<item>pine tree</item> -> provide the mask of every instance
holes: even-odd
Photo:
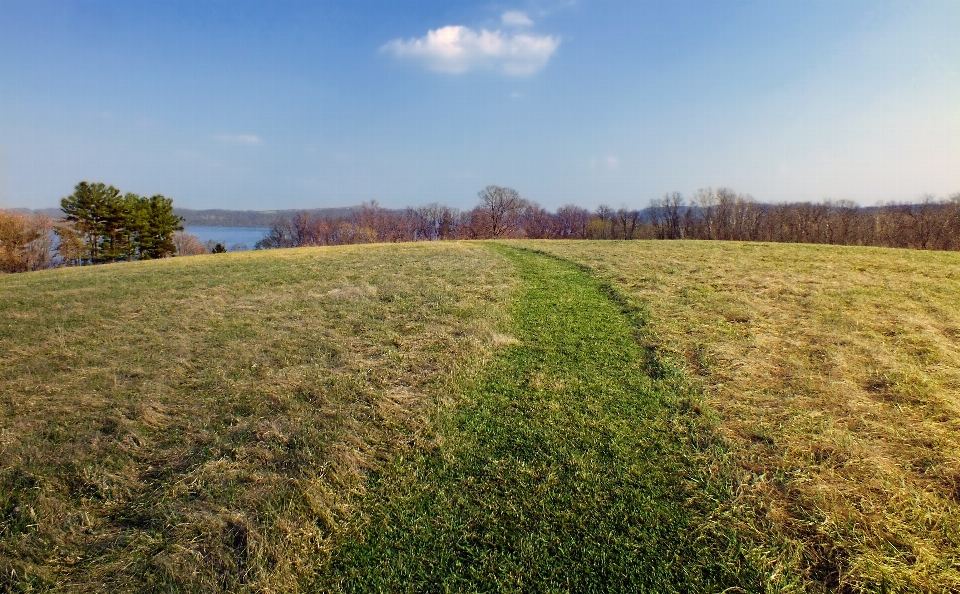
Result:
[[[81,236],[86,247],[86,260],[90,263],[100,263],[106,261],[110,250],[110,235],[116,219],[116,203],[120,201],[120,192],[116,188],[99,183],[80,182],[75,188],[74,194],[61,200],[61,208],[66,215],[66,220],[72,223]],[[107,245],[108,255],[104,255],[103,245]]]
[[[115,187],[97,183],[80,182],[75,188],[74,194],[61,200],[61,208],[79,235],[85,248],[83,262],[98,263],[125,260],[163,258],[175,254],[173,238],[175,232],[183,229],[182,218],[173,213],[173,200],[157,194],[149,199],[130,192],[123,197]]]
[[[147,215],[147,223],[145,231],[140,240],[141,250],[141,258],[146,259],[167,257],[176,253],[176,247],[173,240],[175,232],[183,230],[183,219],[173,213],[173,200],[160,195],[155,195],[148,200],[144,199]]]

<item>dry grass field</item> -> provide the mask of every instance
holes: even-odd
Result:
[[[510,293],[511,273],[505,262],[480,245],[443,243],[251,252],[0,276],[0,591],[291,591],[325,553],[338,524],[352,515],[350,504],[365,487],[359,478],[398,450],[430,439],[424,418],[455,381],[481,362],[493,345],[493,334]]]
[[[960,592],[960,254],[848,247],[710,242],[519,241],[400,244],[246,252],[0,276],[0,592],[368,590],[374,577],[385,590],[438,587],[484,591],[579,584],[584,588],[660,591],[724,591]]]
[[[727,446],[729,459],[709,462],[740,475],[725,518],[738,524],[742,532],[764,540],[771,529],[782,536],[789,546],[774,553],[783,569],[805,574],[809,589],[960,592],[960,254],[868,248],[686,241],[682,242],[522,242],[528,246],[591,267],[648,310],[652,343],[683,364],[701,390]]]

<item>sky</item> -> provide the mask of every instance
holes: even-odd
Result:
[[[551,210],[565,204],[639,208],[673,190],[690,197],[700,187],[727,187],[766,202],[852,199],[862,205],[916,200],[927,193],[943,198],[960,190],[960,1],[816,0],[518,0],[509,2],[418,0],[271,1],[0,0],[0,208],[57,206],[79,181],[101,182],[143,195],[163,194],[184,208],[277,209],[347,206],[373,200],[392,209],[438,202],[469,209],[487,184],[509,186]]]

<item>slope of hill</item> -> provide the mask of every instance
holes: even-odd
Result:
[[[448,243],[240,253],[47,271],[0,277],[0,574],[0,591],[55,588],[62,591],[291,589],[325,550],[338,525],[351,516],[351,500],[363,487],[360,476],[375,470],[398,449],[429,440],[424,417],[459,374],[466,374],[491,348],[490,336],[511,291],[510,266],[481,246]]]
[[[226,591],[357,590],[374,580],[386,589],[443,584],[458,590],[524,589],[532,584],[679,591],[749,590],[952,591],[960,581],[960,345],[960,254],[820,246],[682,242],[520,242],[375,245],[250,252],[0,276],[0,591]]]

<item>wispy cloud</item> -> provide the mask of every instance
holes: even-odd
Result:
[[[580,3],[580,0],[537,0],[530,5],[538,15],[544,16],[575,7]]]
[[[560,44],[559,38],[548,35],[542,36],[523,33],[515,34],[484,30],[477,32],[465,26],[446,26],[429,32],[424,37],[405,40],[401,39],[391,40],[380,49],[401,59],[407,59],[420,62],[433,71],[458,74],[477,69],[487,69],[501,72],[511,76],[525,76],[533,74],[543,68]]]
[[[615,155],[607,155],[601,158],[591,158],[588,162],[588,166],[590,170],[602,170],[615,171],[619,169],[620,165],[620,159]]]
[[[240,134],[236,135],[219,135],[214,138],[219,142],[230,144],[234,144],[251,146],[260,144],[261,140],[257,135]]]
[[[527,16],[527,14],[521,11],[508,11],[502,14],[501,19],[503,25],[518,27],[531,26],[535,23]]]

